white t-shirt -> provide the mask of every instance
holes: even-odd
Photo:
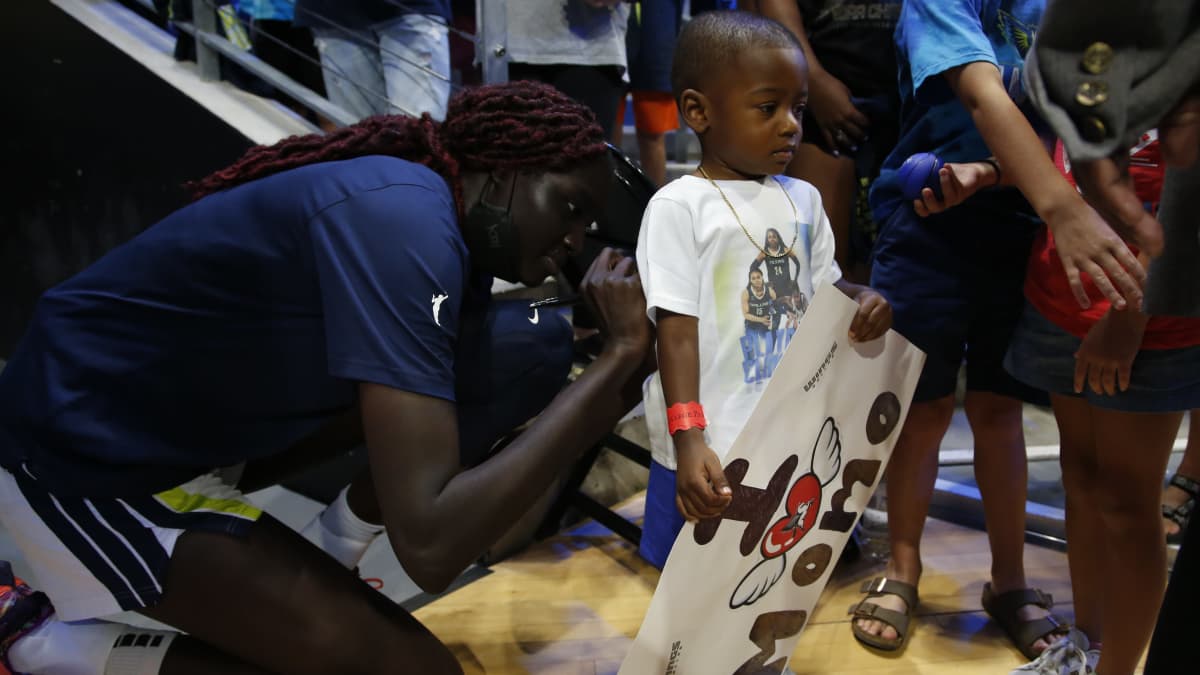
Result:
[[[613,65],[625,68],[627,64],[625,42],[628,22],[629,6],[625,1],[612,8],[595,8],[580,0],[511,0],[506,3],[507,37],[506,41],[509,58],[512,62],[538,64]]]
[[[709,424],[705,433],[710,447],[723,459],[751,413],[816,288],[842,278],[834,257],[834,237],[817,190],[806,182],[781,176],[754,180],[717,181],[757,244],[767,248],[768,228],[778,232],[783,247],[768,250],[775,254],[795,241],[791,256],[763,258],[759,248],[752,243],[715,187],[705,179],[688,175],[671,182],[655,194],[644,213],[636,256],[651,321],[655,321],[658,308],[698,317],[700,397]],[[672,470],[676,467],[674,447],[668,432],[661,381],[657,373],[644,384],[646,415],[654,460]],[[751,287],[752,267],[761,271],[762,284]],[[796,217],[788,200],[788,194],[796,206]]]

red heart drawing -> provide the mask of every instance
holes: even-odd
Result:
[[[821,484],[814,474],[809,473],[800,477],[792,486],[785,500],[786,515],[769,528],[762,541],[760,549],[764,558],[772,558],[782,555],[793,547],[808,533],[815,523],[821,504]]]

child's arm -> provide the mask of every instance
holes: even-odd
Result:
[[[1074,389],[1075,393],[1082,393],[1086,384],[1094,393],[1112,395],[1128,389],[1133,362],[1140,348],[1149,317],[1138,309],[1130,308],[1120,311],[1110,308],[1108,312],[1089,329],[1075,355]],[[1148,267],[1150,258],[1146,252],[1140,252],[1137,259]]]
[[[1145,280],[1145,270],[1129,251],[1125,244],[1091,208],[1057,170],[1043,145],[1026,118],[1009,97],[996,66],[983,60],[946,70],[945,75],[952,90],[970,113],[976,126],[998,161],[1006,182],[1018,187],[1053,233],[1058,251],[1078,303],[1086,309],[1090,304],[1081,281],[1081,273],[1087,273],[1102,293],[1119,309],[1125,308],[1127,299],[1135,306],[1141,305],[1141,286]]]
[[[957,163],[945,163],[939,171],[939,180],[943,199],[938,199],[933,190],[927,187],[922,189],[920,199],[914,200],[914,210],[919,216],[924,217],[945,211],[961,203],[980,190],[1006,184],[998,171],[999,163],[995,160],[990,158],[986,160]]]
[[[859,307],[849,329],[849,336],[852,341],[865,342],[881,337],[892,325],[892,310],[887,300],[875,290],[867,286],[851,283],[843,278],[834,282],[834,286],[848,297],[858,303]]]
[[[1113,395],[1128,388],[1133,361],[1138,353],[1149,317],[1136,309],[1131,308],[1119,311],[1112,308],[1089,330],[1075,355],[1074,392],[1082,393],[1086,384],[1096,394]]]
[[[856,108],[852,102],[850,89],[844,83],[824,69],[808,40],[807,32],[796,0],[758,0],[755,11],[768,18],[774,19],[790,30],[800,43],[809,68],[809,104],[825,145],[835,156],[841,151],[853,152],[858,144],[866,138],[870,123],[869,118]]]
[[[676,432],[672,437],[675,446],[677,462],[677,507],[687,520],[694,521],[719,515],[730,503],[732,493],[719,458],[713,450],[707,446],[702,429],[694,428]],[[676,404],[699,401],[699,370],[698,319],[692,316],[670,312],[660,308],[657,312],[657,339],[660,375],[667,409]]]

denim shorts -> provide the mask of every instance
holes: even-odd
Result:
[[[1083,398],[1096,407],[1127,412],[1161,413],[1186,411],[1200,407],[1200,346],[1175,349],[1143,350],[1138,353],[1132,366],[1129,388],[1112,396],[1095,393],[1085,385],[1083,393],[1076,394],[1073,389],[1075,361],[1074,355],[1082,341],[1051,322],[1027,304],[1011,340],[1005,362],[1006,369],[1017,379],[1029,385],[1055,394]]]
[[[448,28],[444,19],[436,15],[405,14],[372,26],[368,30],[352,32],[330,28],[314,28],[314,43],[321,58],[325,84],[329,99],[359,119],[378,114],[403,114],[417,116],[427,111],[436,121],[444,119],[450,94],[450,57]]]

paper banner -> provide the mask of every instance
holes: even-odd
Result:
[[[669,557],[644,621],[619,675],[749,674],[782,672],[863,509],[883,475],[926,357],[895,331],[866,344],[851,343],[847,332],[858,305],[828,284],[817,293],[757,405],[726,459],[726,474],[734,491],[732,503],[720,518],[685,525]]]

